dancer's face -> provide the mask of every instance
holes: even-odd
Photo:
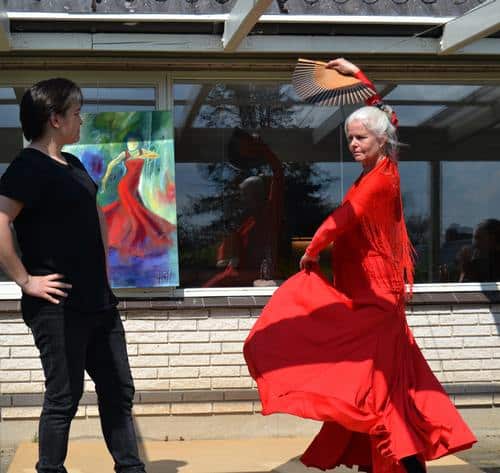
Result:
[[[357,163],[358,162],[366,169],[372,168],[376,163],[378,159],[384,155],[384,145],[386,140],[377,136],[365,127],[361,121],[357,120],[354,120],[348,124],[347,133],[349,149]]]
[[[127,149],[130,151],[135,151],[138,149],[139,145],[139,141],[135,138],[129,138],[127,141]]]

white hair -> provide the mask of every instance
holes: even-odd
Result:
[[[387,113],[374,106],[365,106],[351,113],[345,122],[345,132],[348,137],[348,125],[354,121],[359,121],[369,131],[380,138],[386,138],[386,142],[384,146],[385,153],[393,160],[397,160],[399,145],[396,127],[391,123]]]

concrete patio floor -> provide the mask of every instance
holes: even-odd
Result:
[[[311,440],[303,438],[259,438],[259,439],[192,441],[147,441],[141,445],[141,457],[147,463],[147,473],[311,473],[319,470],[305,468],[296,458]],[[69,473],[113,473],[113,464],[103,441],[95,440],[72,440],[70,444],[66,466]],[[7,473],[35,473],[34,465],[37,459],[38,447],[37,443],[21,443],[17,449]],[[479,469],[454,456],[449,456],[428,464],[428,472],[433,473],[481,473]],[[343,467],[335,469],[336,473],[350,472],[354,471]]]

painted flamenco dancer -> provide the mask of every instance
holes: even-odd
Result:
[[[171,235],[175,228],[170,222],[145,207],[139,194],[139,184],[144,163],[146,159],[156,159],[160,156],[155,152],[140,148],[140,137],[135,134],[128,134],[125,140],[127,149],[109,162],[101,183],[101,190],[105,191],[108,179],[114,167],[123,161],[126,168],[126,173],[117,186],[118,194],[118,199],[102,208],[106,220],[108,232],[108,246],[116,249],[121,257],[156,255],[163,253],[172,243]]]
[[[382,473],[425,472],[425,462],[472,446],[476,439],[462,419],[421,354],[405,319],[405,282],[411,287],[413,280],[413,252],[404,221],[397,162],[396,115],[383,107],[379,96],[370,99],[369,105],[356,111],[346,120],[346,133],[350,150],[356,162],[361,164],[362,172],[345,196],[342,205],[327,217],[317,231],[300,262],[301,271],[286,281],[273,295],[245,342],[244,353],[251,375],[257,382],[264,414],[287,413],[324,422],[320,431],[301,458],[305,465],[325,470],[343,464],[349,466],[358,465],[361,471]],[[317,263],[319,252],[332,242],[333,286],[320,272]],[[335,59],[326,66],[348,75],[353,75],[374,89],[372,84],[355,65],[343,59]]]

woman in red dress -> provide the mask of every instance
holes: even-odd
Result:
[[[350,151],[363,168],[362,173],[347,193],[341,206],[332,213],[318,229],[300,262],[301,271],[283,284],[269,301],[245,342],[244,353],[251,375],[256,380],[261,398],[263,414],[287,413],[324,422],[323,427],[301,458],[303,464],[325,470],[341,465],[359,465],[361,470],[382,473],[425,472],[425,462],[471,446],[476,440],[449,399],[420,352],[405,319],[405,282],[411,287],[413,280],[413,252],[404,221],[396,156],[397,147],[395,115],[374,106],[360,108],[346,120],[346,133]],[[332,242],[333,286],[319,271],[317,261],[319,253]],[[354,75],[372,88],[372,84],[355,65],[342,58],[330,62],[328,66],[346,75]],[[369,102],[381,106],[378,95]]]
[[[126,174],[120,181],[117,188],[118,192],[118,200],[102,208],[106,220],[108,232],[108,246],[117,249],[121,257],[136,256],[143,256],[163,253],[172,243],[171,232],[175,229],[174,225],[148,209],[143,204],[138,191],[142,169],[146,159],[157,159],[159,155],[157,153],[140,148],[140,136],[130,133],[125,139],[127,148],[109,163],[101,183],[101,190],[105,191],[106,185],[113,168],[123,161],[126,168]]]

